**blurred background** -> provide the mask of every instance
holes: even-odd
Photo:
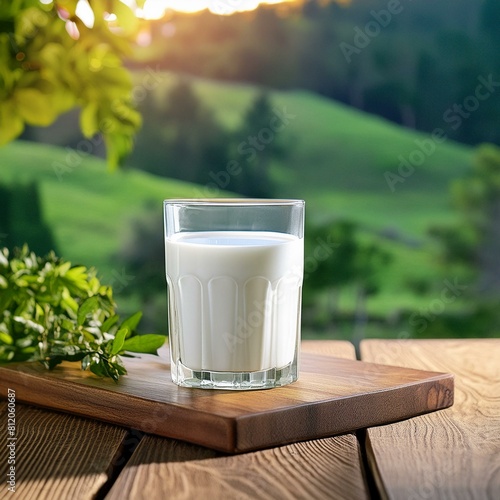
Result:
[[[1,0],[0,13],[0,246],[14,247],[27,243],[39,254],[53,249],[71,263],[97,267],[102,281],[113,286],[119,308],[125,313],[144,310],[143,331],[167,333],[161,206],[164,198],[232,196],[302,198],[307,209],[303,325],[303,338],[342,338],[358,343],[362,338],[497,337],[500,333],[500,4],[497,0],[373,0],[303,1],[213,0],[171,1]]]

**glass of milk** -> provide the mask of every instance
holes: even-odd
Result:
[[[230,199],[175,199],[164,201],[166,272],[168,296],[168,313],[172,380],[180,386],[217,389],[260,389],[282,386],[297,380],[300,337],[301,301],[304,261],[304,200]]]

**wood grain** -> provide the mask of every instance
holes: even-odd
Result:
[[[306,348],[302,355],[300,377],[296,383],[281,388],[259,391],[219,391],[183,388],[175,385],[170,380],[169,367],[166,361],[152,357],[128,360],[127,367],[129,374],[117,384],[80,371],[77,367],[67,364],[49,373],[37,364],[22,364],[0,367],[0,388],[10,386],[17,390],[18,400],[141,430],[153,434],[180,439],[227,452],[242,452],[309,439],[331,436],[378,424],[391,422],[452,405],[453,389],[452,375],[379,365],[309,353]]]
[[[183,462],[163,462],[157,459],[171,444],[170,440],[154,437],[144,438],[130,463],[122,473],[105,500],[120,500],[128,498],[136,500],[175,499],[272,499],[367,499],[368,495],[363,478],[357,440],[353,434],[294,444],[240,455]]]
[[[248,499],[295,499],[299,498],[318,499],[367,499],[368,495],[363,475],[358,442],[353,434],[300,443],[262,451],[227,457],[218,452],[183,442],[147,435],[142,441],[105,500],[120,500],[128,498],[140,500],[205,498]],[[354,347],[349,342],[331,341],[308,341],[303,343],[303,352],[324,353],[347,359],[354,359]]]
[[[397,499],[500,499],[500,339],[470,339],[466,340],[366,340],[361,343],[361,354],[363,359],[373,362],[394,364],[426,370],[450,371],[456,375],[455,402],[453,408],[390,425],[369,429],[367,433],[367,447],[371,464],[384,498]]]
[[[5,480],[8,466],[6,453],[2,450],[2,459],[0,463],[0,475],[2,479],[0,497],[38,500],[69,499],[92,499],[108,479],[108,473],[114,465],[119,465],[119,453],[128,431],[118,427],[73,416],[31,407],[16,402],[15,411],[16,436],[15,447],[15,465],[16,482],[15,493],[9,493]],[[7,436],[7,403],[3,401],[0,404],[0,442],[6,450]]]

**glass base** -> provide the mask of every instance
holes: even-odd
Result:
[[[171,373],[173,382],[182,387],[209,389],[238,390],[253,390],[266,389],[284,386],[296,381],[298,377],[297,363],[295,361],[281,368],[274,368],[266,370],[253,372],[223,372],[203,370],[199,371],[189,369],[180,362],[173,364]]]

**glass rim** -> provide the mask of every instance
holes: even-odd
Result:
[[[305,201],[300,199],[283,199],[236,198],[179,198],[175,199],[165,199],[163,203],[166,205],[182,205],[205,206],[292,206],[297,205],[301,206],[305,205]]]

